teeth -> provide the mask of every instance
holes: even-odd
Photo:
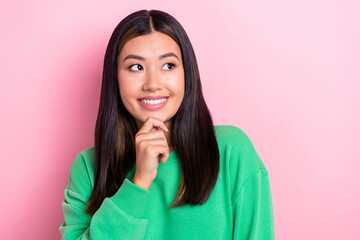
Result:
[[[161,103],[167,100],[166,99],[166,98],[162,98],[164,99],[152,100],[140,100],[143,102],[147,104],[152,104],[150,105],[157,104]]]

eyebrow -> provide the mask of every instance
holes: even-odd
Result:
[[[125,60],[133,58],[134,59],[143,60],[144,62],[145,58],[137,55],[133,55],[131,54],[127,56],[126,56],[123,61],[124,62]],[[168,57],[172,57],[170,56],[177,58],[178,60],[180,59],[176,56],[177,55],[171,52],[170,52],[159,56],[159,60],[160,59]]]

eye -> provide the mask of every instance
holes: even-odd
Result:
[[[132,69],[130,70],[135,71],[142,70],[142,66],[138,64],[134,64],[130,66],[129,69]],[[133,67],[136,66],[138,67]]]
[[[168,66],[169,67],[170,65],[170,69],[169,70],[175,67],[175,64],[171,63],[167,63],[163,66]]]

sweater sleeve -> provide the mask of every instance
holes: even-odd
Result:
[[[268,173],[266,169],[260,169],[258,172],[248,177],[235,197],[233,203],[234,232],[233,237],[234,240],[271,240],[275,239],[274,232],[273,211],[271,194]]]
[[[65,198],[62,203],[64,220],[59,228],[63,240],[88,239],[96,240],[101,239],[143,239],[148,225],[148,221],[145,217],[145,208],[150,192],[134,184],[126,178],[121,186],[113,196],[105,198],[100,207],[93,216],[85,214],[86,204],[92,190],[88,170],[83,157],[80,153],[75,160],[70,171],[69,183],[64,192]]]

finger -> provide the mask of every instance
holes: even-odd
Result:
[[[169,131],[166,127],[164,123],[160,120],[156,118],[150,117],[144,122],[144,123],[140,130],[137,132],[141,134],[142,133],[149,132],[155,127],[160,128],[164,131],[168,132]]]
[[[150,131],[151,132],[156,131],[160,128],[157,127],[153,127]]]
[[[163,154],[162,154],[158,157],[160,157],[160,161],[164,163],[166,163],[167,159],[168,161],[168,156],[166,156]]]
[[[159,145],[163,146],[168,147],[168,145],[166,139],[146,139],[148,140],[143,140],[143,142],[145,145],[146,147],[146,143],[148,145],[155,145],[159,146]]]
[[[164,163],[166,163],[167,159],[168,161],[169,153],[169,148],[167,147],[162,147],[159,152],[162,152],[159,155],[160,161]]]
[[[148,153],[150,157],[161,157],[158,155],[164,155],[167,159],[169,155],[169,149],[167,145],[162,144],[158,145],[154,144],[151,142],[151,144],[148,144],[144,150],[145,151]]]
[[[145,141],[143,140],[158,139],[166,139],[166,137],[163,130],[158,130],[154,131],[141,134],[137,134],[135,141],[138,142]]]

